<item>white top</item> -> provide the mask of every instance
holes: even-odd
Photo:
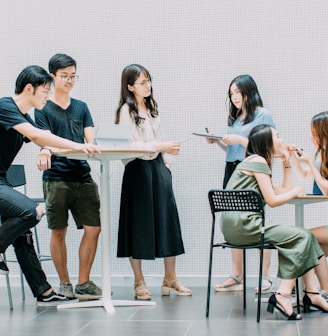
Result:
[[[143,110],[139,111],[140,116],[145,119],[136,127],[135,122],[131,117],[129,113],[129,108],[127,104],[124,104],[121,109],[120,114],[120,119],[119,124],[126,125],[133,125],[134,127],[131,138],[131,148],[141,150],[147,150],[155,152],[153,153],[144,155],[138,158],[145,160],[152,160],[158,157],[159,152],[156,152],[156,145],[163,141],[160,129],[160,117],[152,118],[149,111]],[[169,163],[168,155],[163,153],[163,158],[165,163]],[[122,161],[125,165],[135,159],[127,159]]]

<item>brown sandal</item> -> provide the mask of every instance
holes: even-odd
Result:
[[[146,284],[144,280],[137,281],[139,282],[134,283],[135,297],[135,299],[140,300],[150,300],[152,296],[151,292],[149,292],[149,291]]]
[[[180,296],[188,296],[192,295],[192,291],[188,288],[184,287],[178,279],[168,280],[164,279],[163,284],[161,288],[161,292],[162,296],[169,296],[171,291],[177,295]]]

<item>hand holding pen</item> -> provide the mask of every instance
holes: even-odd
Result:
[[[294,145],[285,145],[286,150],[291,154],[291,158],[296,161],[300,162],[304,162],[309,163],[311,160],[311,158],[300,148]]]
[[[209,144],[218,143],[219,143],[219,140],[211,138],[206,138],[206,140]],[[206,133],[210,135],[214,135],[214,133],[210,133],[207,127],[205,127],[205,129]]]
[[[296,154],[300,157],[304,154],[303,149],[300,148],[294,145],[285,144],[285,146],[284,146],[286,150],[292,154]]]

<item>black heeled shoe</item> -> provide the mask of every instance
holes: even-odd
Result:
[[[292,314],[288,315],[287,314],[282,306],[277,302],[276,295],[280,295],[286,297],[288,297],[287,296],[277,292],[274,292],[270,297],[268,303],[267,311],[270,313],[274,313],[274,309],[276,309],[282,313],[282,315],[286,317],[288,321],[289,320],[302,320],[302,317],[294,312]]]
[[[311,294],[320,295],[320,293],[318,292],[309,292],[304,290],[305,295],[303,297],[303,302],[304,312],[307,313],[314,311],[320,310],[321,311],[325,313],[328,313],[328,310],[326,310],[323,308],[315,304],[313,304],[310,298],[307,294]],[[311,309],[311,307],[316,308],[315,310]]]

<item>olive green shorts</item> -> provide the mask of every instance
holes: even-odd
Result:
[[[82,229],[84,225],[89,226],[100,226],[100,201],[98,187],[94,181],[86,182],[60,181],[48,181],[43,181],[43,189],[46,202],[46,212],[49,229],[62,229],[68,227],[69,210],[71,213],[78,229]]]

